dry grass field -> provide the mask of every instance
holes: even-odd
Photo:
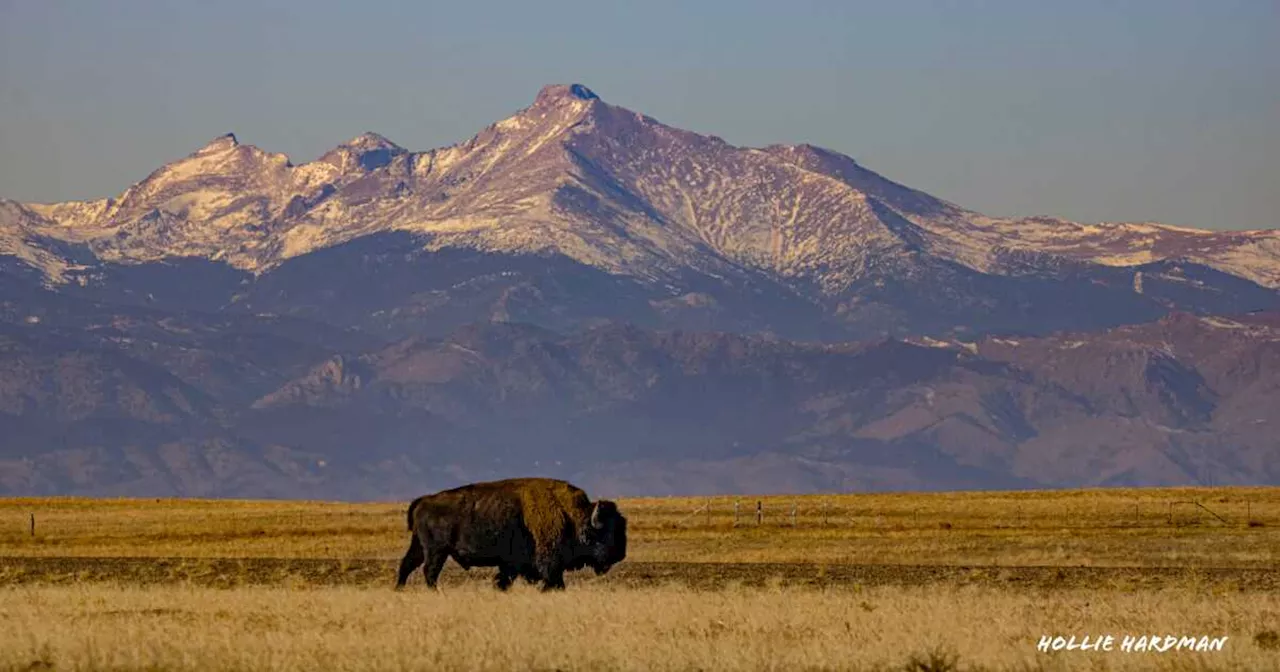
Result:
[[[393,593],[394,568],[408,540],[403,521],[404,504],[246,501],[40,499],[0,499],[0,669],[117,670],[807,670],[963,670],[1280,669],[1280,488],[1207,489],[761,497],[764,522],[757,524],[755,497],[632,499],[619,502],[630,522],[629,558],[606,577],[574,573],[564,594],[542,594],[524,584],[505,595],[488,588],[491,571],[447,568],[440,593],[427,592],[416,575],[408,591]],[[1228,636],[1221,651],[1120,652],[1124,635]],[[1114,651],[1039,653],[1040,636],[1115,635]]]

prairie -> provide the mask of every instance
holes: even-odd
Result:
[[[402,594],[389,590],[406,541],[403,503],[42,498],[0,500],[0,669],[138,670],[634,670],[982,670],[1273,669],[1280,665],[1280,597],[1275,556],[1280,547],[1280,488],[1202,488],[1024,492],[632,499],[618,501],[630,522],[629,558],[606,576],[572,573],[565,593],[543,594],[524,584],[503,595],[488,588],[489,571],[448,566],[439,592],[428,592],[417,575]],[[1220,651],[1121,652],[1124,636],[1228,637]],[[1037,651],[1041,636],[1107,636],[1116,637],[1112,651]]]
[[[1277,594],[1219,596],[1174,589],[1148,593],[1111,594],[1080,588],[1052,595],[975,586],[885,587],[854,589],[727,588],[705,592],[674,584],[644,587],[572,586],[564,593],[547,595],[522,585],[503,595],[476,584],[456,586],[442,594],[347,587],[240,587],[229,590],[183,585],[123,586],[90,584],[70,586],[33,586],[0,588],[0,665],[10,669],[321,670],[671,670],[1052,669],[1274,669],[1277,659],[1262,623],[1274,624],[1280,605]],[[1230,636],[1220,652],[1120,653],[1119,637],[1128,634]],[[1118,635],[1112,652],[1037,652],[1041,634],[1108,634]]]
[[[643,562],[879,564],[1271,568],[1280,549],[1280,488],[1173,488],[1004,492],[976,492],[625,499],[618,502],[630,520],[630,560]],[[406,502],[382,503],[158,499],[0,498],[0,556],[398,559],[408,541],[404,517]],[[762,503],[762,522],[756,523],[756,501]],[[34,514],[35,535],[28,529]]]

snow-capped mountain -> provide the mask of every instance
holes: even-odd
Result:
[[[1280,325],[1280,234],[1274,231],[1216,232],[1151,224],[1082,224],[1048,218],[994,219],[893,182],[841,154],[805,145],[740,148],[606,103],[582,85],[546,86],[530,106],[451,147],[415,153],[367,132],[301,165],[223,135],[107,200],[42,205],[0,200],[0,492],[368,497],[514,473],[553,473],[631,494],[728,490],[1277,482],[1275,446],[1265,425],[1274,414]]]
[[[861,282],[940,272],[1007,276],[1068,262],[1127,269],[1128,286],[1142,285],[1140,265],[1167,262],[1203,266],[1273,289],[1280,287],[1280,231],[1216,232],[1151,224],[1083,224],[1044,218],[1010,220],[987,217],[890,181],[840,154],[806,145],[739,148],[714,138],[677,129],[605,102],[581,84],[545,86],[532,104],[456,146],[414,153],[369,132],[301,165],[223,135],[187,157],[162,167],[114,199],[47,205],[0,202],[0,246],[56,283],[78,264],[49,248],[48,240],[85,245],[99,261],[132,264],[184,257],[205,257],[260,276],[302,255],[378,233],[411,232],[430,250],[453,248],[504,254],[555,254],[604,272],[668,286],[677,295],[684,293],[681,278],[689,272],[725,279],[757,274],[826,299],[840,298]]]

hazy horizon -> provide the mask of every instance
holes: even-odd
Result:
[[[669,124],[745,146],[810,143],[844,153],[891,179],[992,216],[1049,215],[1084,221],[1151,221],[1218,229],[1275,228],[1280,202],[1280,4],[1164,2],[1154,12],[1144,5],[983,3],[833,4],[710,3],[694,7],[662,3],[624,7],[570,4],[490,8],[384,3],[373,9],[322,2],[287,6],[54,3],[0,2],[0,198],[44,202],[113,197],[166,162],[181,158],[223,132],[302,164],[361,132],[375,131],[416,152],[457,143],[528,104],[544,84],[581,82],[606,100]]]

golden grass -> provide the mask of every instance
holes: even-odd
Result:
[[[972,493],[838,495],[763,498],[764,524],[755,525],[755,497],[621,499],[620,506],[630,521],[629,559],[640,562],[809,562],[834,564],[875,563],[1020,566],[1032,565],[1274,568],[1280,551],[1280,488],[1204,488],[1196,489],[1137,489]],[[399,558],[407,542],[403,513],[408,502],[361,504],[284,501],[134,500],[47,498],[0,500],[0,556]],[[29,535],[29,514],[36,515],[36,535]],[[740,502],[736,526],[733,502]],[[700,509],[710,502],[710,516]],[[794,528],[790,510],[797,508]]]
[[[1209,488],[998,493],[855,495],[762,498],[766,520],[756,526],[754,497],[629,499],[618,502],[630,521],[629,558],[602,579],[576,572],[564,594],[541,594],[523,584],[504,595],[486,586],[492,571],[446,568],[441,594],[427,592],[416,574],[407,593],[391,592],[395,565],[406,545],[405,502],[371,504],[283,501],[140,500],[45,498],[0,500],[0,669],[115,670],[801,670],[1280,669],[1280,594],[1274,579],[1280,540],[1280,488]],[[1042,634],[1230,636],[1224,651],[1210,653],[1036,652],[1036,642]]]
[[[127,587],[91,583],[81,586],[0,588],[0,669],[117,670],[822,670],[909,669],[910,658],[934,652],[955,657],[958,666],[933,669],[1110,669],[1275,669],[1280,659],[1267,632],[1280,618],[1280,597],[1273,593],[1217,596],[1184,590],[1125,595],[1078,590],[1045,595],[987,588],[887,587],[863,590],[735,589],[696,591],[678,587],[622,588],[594,585],[558,594],[541,594],[521,585],[504,595],[472,584],[433,594],[420,586],[403,593],[363,588],[290,589],[283,587],[244,587],[233,590],[171,586]],[[1102,635],[1123,635],[1229,636],[1222,652],[1036,652],[1039,637],[1043,635]]]

